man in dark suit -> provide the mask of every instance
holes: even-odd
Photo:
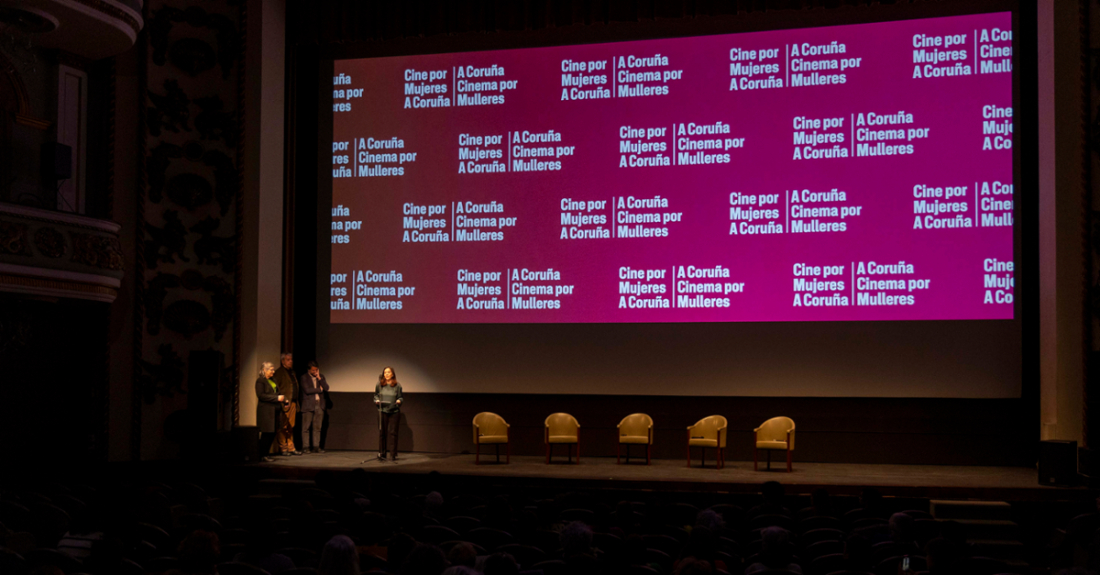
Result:
[[[303,455],[295,447],[293,435],[298,407],[298,381],[292,370],[293,364],[292,354],[284,352],[281,356],[281,366],[275,371],[274,380],[277,386],[278,393],[285,398],[280,428],[277,435],[278,448],[282,455]]]
[[[329,385],[320,371],[316,361],[309,361],[307,373],[303,374],[299,381],[299,388],[301,392],[300,406],[302,422],[302,437],[301,444],[303,452],[322,453],[325,451],[321,447],[321,431],[325,417],[325,409],[326,405],[324,395],[329,389]]]

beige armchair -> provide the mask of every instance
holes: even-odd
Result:
[[[726,447],[727,427],[727,420],[723,416],[713,415],[698,421],[695,425],[688,427],[687,464],[691,467],[691,447],[699,447],[703,449],[701,465],[705,466],[705,451],[707,447],[717,448],[717,469],[724,468],[724,451]]]
[[[636,413],[627,416],[618,425],[619,439],[617,451],[617,463],[621,463],[620,455],[623,444],[627,446],[626,460],[628,464],[630,455],[629,447],[633,444],[642,444],[646,446],[646,464],[650,465],[651,455],[651,449],[653,442],[653,420],[648,414]]]
[[[496,454],[496,460],[499,464],[499,444],[506,444],[506,463],[510,463],[510,441],[509,426],[501,416],[490,412],[481,412],[473,418],[473,437],[476,448],[475,464],[479,464],[480,448],[481,444],[491,444],[495,446]]]
[[[546,463],[550,463],[552,451],[552,445],[557,444],[576,445],[577,458],[575,462],[579,464],[580,458],[579,423],[572,415],[564,413],[554,413],[546,418],[545,423]],[[571,446],[567,451],[570,462],[572,451]]]
[[[787,471],[792,472],[792,454],[795,444],[795,423],[791,418],[781,416],[772,418],[766,421],[759,427],[753,430],[755,434],[754,443],[754,470],[758,470],[758,452],[762,449],[768,452],[767,469],[770,469],[771,452],[775,450],[785,450],[787,457]]]

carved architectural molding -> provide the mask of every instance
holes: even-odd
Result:
[[[119,237],[120,227],[117,223],[64,212],[55,212],[22,206],[0,203],[0,291],[60,298],[70,298],[112,302],[117,296],[123,274],[122,252]]]
[[[0,0],[0,6],[29,12],[56,24],[54,29],[35,35],[35,46],[57,49],[92,61],[122,53],[132,47],[144,25],[142,14],[126,3],[115,0]]]
[[[49,121],[33,117],[30,112],[30,103],[28,94],[21,77],[12,63],[0,53],[0,91],[7,91],[12,97],[16,105],[14,116],[17,123],[41,130],[47,129],[53,124]]]

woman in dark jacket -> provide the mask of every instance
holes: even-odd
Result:
[[[400,409],[403,399],[401,384],[397,380],[394,370],[387,366],[379,377],[374,396],[374,401],[379,407],[379,447],[378,460],[385,460],[388,451],[390,462],[396,462]]]
[[[285,397],[277,393],[277,387],[273,379],[275,368],[272,362],[264,362],[254,388],[258,399],[256,424],[260,433],[259,446],[259,460],[270,462],[275,460],[269,456],[270,449],[275,437]]]

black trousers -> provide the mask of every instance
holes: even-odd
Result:
[[[379,456],[384,457],[389,453],[390,457],[395,459],[397,456],[398,436],[400,412],[392,413],[380,413],[381,419],[379,441]]]
[[[263,461],[263,458],[270,455],[271,447],[276,437],[276,432],[261,432],[258,444],[258,455],[257,462]]]

